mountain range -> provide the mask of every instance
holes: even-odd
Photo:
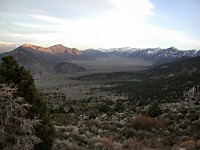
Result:
[[[88,59],[88,58],[80,54],[83,54],[78,50],[74,48],[69,48],[65,47],[62,45],[56,45],[46,48],[29,44],[25,44],[20,46],[12,51],[3,53],[0,54],[0,57],[11,55],[12,56],[19,62],[19,64],[23,66],[31,72],[34,76],[35,77],[45,76],[46,75],[58,73],[67,73],[83,71],[86,69],[82,67],[74,64],[73,64],[67,61],[74,60],[83,60]]]
[[[8,52],[4,52],[5,49],[0,48],[0,52],[0,57],[11,55],[22,65],[32,73],[35,77],[39,77],[44,75],[62,73],[70,73],[74,72],[85,71],[86,69],[81,66],[69,62],[74,60],[85,61],[94,61],[100,58],[107,58],[115,56],[119,57],[134,58],[140,58],[145,60],[149,60],[153,61],[157,65],[175,61],[179,59],[182,59],[190,57],[195,57],[200,56],[200,50],[185,50],[187,51],[179,50],[173,46],[167,49],[155,48],[148,48],[144,49],[136,48],[131,48],[127,47],[123,48],[99,49],[89,49],[82,51],[75,48],[69,48],[59,44],[49,47],[45,47],[37,46],[29,44],[25,44],[16,48],[16,44],[13,48],[14,50]],[[4,48],[6,45],[4,42]]]
[[[131,48],[127,47],[123,48],[118,48],[104,49],[100,49],[110,55],[114,55],[126,57],[131,58],[140,58],[153,61],[158,64],[162,64],[168,62],[174,61],[179,58],[186,57],[193,57],[200,56],[200,50],[179,50],[173,46],[172,47],[164,49],[158,48],[148,48],[144,49],[138,48]]]

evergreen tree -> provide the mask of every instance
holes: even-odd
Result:
[[[158,105],[157,101],[156,103],[155,101],[154,103],[150,105],[148,112],[148,115],[152,117],[157,117],[162,114],[162,111]]]
[[[35,135],[35,131],[34,127],[38,126],[40,124],[40,120],[36,118],[31,119],[27,117],[27,114],[28,110],[32,107],[26,102],[25,102],[23,98],[17,96],[16,93],[17,89],[11,85],[7,86],[4,85],[6,84],[0,84],[0,111],[1,109],[0,116],[0,149],[5,149],[20,150],[18,149],[28,150],[33,149],[35,144],[39,143],[41,140],[37,137]]]
[[[40,138],[42,142],[36,145],[34,149],[43,150],[50,150],[52,147],[54,139],[55,130],[52,121],[51,121],[49,112],[47,110],[47,105],[42,96],[38,92],[34,84],[34,80],[31,75],[29,71],[28,71],[18,64],[16,60],[11,56],[7,56],[2,58],[3,62],[0,65],[0,83],[7,84],[12,84],[16,85],[18,89],[17,94],[30,104],[32,106],[28,112],[28,117],[33,118],[38,115],[38,119],[42,120],[41,125],[36,128],[36,136]]]

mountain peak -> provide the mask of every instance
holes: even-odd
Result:
[[[26,43],[21,46],[23,47],[31,47],[33,45]]]
[[[48,48],[65,48],[65,49],[67,48],[63,45],[61,44],[58,44],[54,45]]]
[[[168,49],[176,51],[180,51],[175,47],[173,46],[169,48]]]
[[[26,44],[24,44],[20,47],[25,48],[38,49],[40,47],[35,45],[24,43]]]
[[[48,47],[49,48],[37,46],[30,44],[24,44],[20,46],[20,48],[28,50],[26,49],[28,49],[41,51],[46,53],[57,54],[67,54],[74,55],[78,55],[82,54],[78,49],[74,48],[70,48],[66,47],[61,44],[58,44]]]
[[[66,47],[61,44],[57,44],[52,46],[48,48],[47,47],[47,52],[56,53],[64,53],[72,55],[80,55],[81,53],[78,49],[74,48],[70,48]]]

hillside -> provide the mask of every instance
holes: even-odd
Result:
[[[41,90],[48,101],[49,108],[56,125],[57,132],[55,145],[57,149],[61,148],[66,149],[70,148],[79,149],[108,149],[130,150],[135,149],[154,149],[158,150],[179,149],[199,149],[200,147],[200,94],[200,64],[199,66],[200,57],[180,59],[175,62],[166,64],[136,73],[129,72],[103,73],[88,75],[80,77],[78,81],[75,80],[65,79],[51,83],[49,88],[43,88],[47,86],[41,86]]]
[[[32,53],[42,55],[50,59],[57,59],[61,61],[68,60],[68,61],[73,60],[87,60],[90,59],[86,56],[84,56],[83,57],[82,52],[75,48],[69,48],[64,46],[60,44],[55,45],[47,48],[39,46],[37,46],[29,44],[24,44],[13,51],[17,51],[24,50],[32,52]]]
[[[170,63],[167,63],[160,66],[143,71],[135,73],[129,72],[103,73],[87,75],[76,78],[76,80],[89,81],[113,81],[113,84],[117,84],[119,85],[105,90],[111,90],[118,94],[124,94],[129,95],[130,100],[135,103],[139,101],[142,101],[147,104],[152,103],[152,101],[163,101],[161,102],[170,101],[180,101],[185,98],[184,93],[193,88],[198,91],[199,91],[200,80],[199,75],[200,77],[200,57],[195,57],[193,58],[189,58]]]
[[[106,53],[99,50],[92,49],[88,49],[81,52],[83,53],[83,54],[94,59],[101,58],[105,58],[109,57],[109,54]]]
[[[191,58],[171,63],[165,64],[161,66],[144,71],[135,76],[136,81],[126,81],[118,84],[120,85],[115,87],[112,89],[118,93],[126,93],[130,96],[129,97],[132,102],[142,101],[147,104],[153,102],[151,101],[170,102],[182,101],[185,97],[185,93],[191,89],[195,89],[194,90],[193,96],[195,97],[195,92],[199,92],[200,78],[199,79],[200,73],[200,57],[194,57],[196,58]]]
[[[19,63],[19,64],[23,66],[31,72],[34,77],[46,76],[47,75],[56,73],[67,73],[83,71],[85,70],[84,68],[74,64],[73,65],[70,63],[65,61],[70,61],[70,59],[86,59],[86,57],[80,57],[78,56],[82,53],[76,49],[73,49],[65,47],[61,45],[56,45],[48,48],[44,48],[42,47],[29,44],[25,44],[21,46],[10,52],[8,52],[0,54],[0,57],[2,57],[10,55],[14,57]],[[61,63],[63,64],[61,66],[60,62]]]
[[[91,74],[82,76],[75,78],[78,80],[88,80],[107,81],[118,81],[137,80],[141,80],[149,78],[158,78],[172,76],[176,75],[175,76],[186,73],[190,73],[200,70],[200,55],[199,57],[187,58],[177,59],[179,60],[170,63],[166,63],[155,67],[154,66],[148,67],[150,68],[143,71],[137,72],[121,72],[105,73],[101,73]]]
[[[61,74],[68,73],[79,72],[87,70],[83,67],[76,65],[72,63],[67,62],[63,62],[61,63],[57,63],[59,64],[55,65],[53,70],[55,74]]]
[[[198,70],[200,70],[200,55],[199,57],[187,58],[183,58],[178,60],[174,62],[164,64],[153,68],[143,72],[144,77],[151,77],[149,78],[156,77],[167,76],[171,75],[171,76],[175,75],[188,74],[194,72]]]

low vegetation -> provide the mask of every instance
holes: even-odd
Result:
[[[134,105],[127,101],[121,102],[121,109],[115,109],[119,102],[106,102],[108,108],[103,111],[100,109],[101,103],[97,102],[94,106],[90,107],[97,101],[95,100],[90,101],[73,101],[73,111],[67,111],[71,108],[66,108],[65,112],[56,113],[52,113],[52,117],[56,124],[56,140],[54,144],[54,149],[92,149],[134,149],[135,146],[141,149],[147,148],[158,149],[177,149],[181,147],[185,148],[193,143],[195,143],[194,149],[198,149],[200,145],[198,145],[200,137],[198,133],[200,132],[198,128],[200,124],[199,115],[200,105],[193,100],[189,100],[184,102],[170,103],[164,103],[159,105],[159,107],[162,112],[158,117],[152,117],[148,115],[151,105],[139,106]],[[188,141],[192,141],[187,144],[183,145]]]
[[[88,149],[103,149],[118,150],[125,149],[129,150],[140,149],[189,149],[200,149],[200,131],[198,127],[200,126],[200,91],[199,87],[200,83],[198,70],[193,68],[192,71],[177,73],[173,75],[169,74],[154,74],[150,77],[144,76],[139,80],[135,81],[119,81],[105,84],[98,88],[92,89],[93,94],[99,90],[114,93],[119,96],[122,95],[128,98],[116,99],[118,100],[96,97],[91,97],[87,99],[67,101],[67,99],[64,100],[65,104],[58,107],[63,112],[53,112],[52,116],[56,123],[56,141],[54,144],[54,149],[78,149],[83,150]],[[88,75],[86,81],[90,80]]]
[[[141,73],[129,73],[122,75],[122,72],[107,74],[101,74],[100,80],[95,81],[98,75],[80,77],[78,81],[73,79],[62,79],[62,81],[66,80],[70,80],[70,85],[63,81],[61,85],[51,84],[54,86],[46,87],[38,86],[39,91],[43,94],[47,102],[49,115],[53,121],[55,129],[55,140],[53,144],[53,150],[103,150],[137,150],[148,149],[163,150],[174,149],[195,150],[200,149],[200,86],[200,79],[199,81],[200,72],[197,65],[193,64],[191,68],[187,65],[173,73],[170,70],[170,64],[168,64],[168,73],[163,73],[158,71],[164,67],[158,67],[147,72]],[[75,90],[70,92],[75,95],[69,99],[67,91],[71,89]],[[60,77],[59,79],[54,79],[53,83],[61,81]],[[119,76],[125,77],[121,81]],[[108,79],[112,76],[112,82]],[[92,81],[89,81],[90,77],[92,77]],[[117,76],[116,80],[113,79]],[[177,66],[172,63],[172,65]]]

